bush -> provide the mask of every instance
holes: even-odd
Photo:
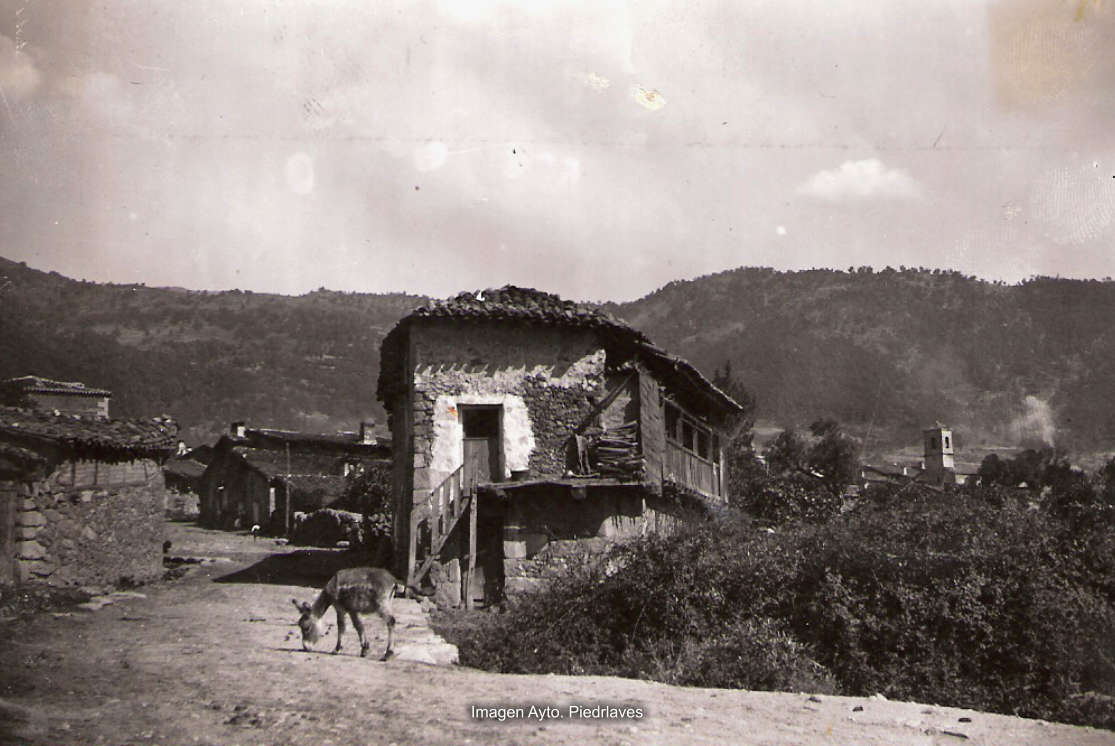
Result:
[[[348,541],[351,546],[363,545],[365,541],[362,516],[356,513],[328,508],[323,508],[301,516],[297,516],[292,530],[292,540],[295,544],[333,547],[340,541]]]
[[[543,592],[512,601],[504,613],[490,616],[488,623],[472,629],[460,639],[461,663],[507,672],[541,672],[625,675],[694,686],[742,686],[771,689],[786,687],[831,691],[834,685],[822,667],[814,663],[808,646],[793,639],[775,617],[786,615],[794,602],[791,583],[795,568],[768,534],[755,532],[747,522],[733,517],[689,527],[670,537],[651,536],[614,548],[603,562],[556,582]],[[752,548],[740,552],[743,542]]]
[[[469,631],[460,641],[462,663],[498,671],[609,674],[647,678],[674,684],[872,694],[1111,727],[1115,689],[1115,541],[1105,529],[1085,534],[1008,492],[989,496],[908,489],[873,496],[823,525],[798,524],[771,534],[732,517],[692,525],[669,537],[651,536],[613,549],[605,562],[560,581],[547,590],[517,601]]]
[[[878,691],[892,697],[921,700],[1052,719],[1073,717],[1064,704],[1074,695],[1100,688],[1111,691],[1115,613],[1071,547],[1060,543],[1048,516],[1014,500],[998,508],[960,495],[916,493],[896,505],[865,505],[827,525],[798,583],[809,596],[808,610],[790,623],[800,639],[817,647],[820,661],[831,669],[846,694],[867,694]]]
[[[768,526],[781,526],[795,522],[824,523],[838,513],[843,505],[843,498],[833,493],[817,482],[799,475],[767,477],[752,480],[746,491],[732,497],[733,505],[751,516],[756,522]]]

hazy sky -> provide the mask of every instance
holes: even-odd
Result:
[[[435,294],[515,283],[583,299],[632,299],[671,281],[744,265],[786,268],[905,265],[949,268],[1012,281],[1035,274],[1087,277],[1115,276],[1115,3],[1111,0],[996,0],[569,2],[372,2],[0,0],[0,255],[87,280],[298,293],[317,288]]]

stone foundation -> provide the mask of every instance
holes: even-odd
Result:
[[[162,544],[165,538],[163,478],[159,469],[153,466],[149,471],[151,475],[145,482],[83,489],[64,487],[53,477],[20,485],[20,498],[15,520],[15,548],[17,571],[21,582],[41,582],[53,585],[88,585],[101,586],[154,580],[162,575]]]
[[[526,488],[510,504],[504,529],[503,556],[504,594],[510,596],[540,589],[552,580],[599,561],[613,544],[653,533],[669,533],[681,520],[676,514],[680,506],[637,488],[606,488],[588,489],[585,499],[575,500],[568,489],[551,487]]]

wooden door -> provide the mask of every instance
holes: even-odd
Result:
[[[0,484],[0,585],[13,584],[18,580],[16,572],[15,537],[15,520],[19,496],[16,490],[9,484]]]
[[[464,438],[464,483],[466,492],[474,493],[474,485],[497,481],[499,467],[499,457],[498,442],[492,438]]]
[[[463,471],[465,492],[474,493],[474,485],[501,480],[502,472],[500,460],[501,422],[501,406],[462,406],[460,410],[463,429]]]

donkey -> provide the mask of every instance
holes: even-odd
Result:
[[[361,648],[361,657],[367,656],[370,645],[366,637],[360,613],[375,613],[383,619],[387,628],[387,646],[381,660],[386,661],[392,656],[393,632],[396,621],[391,612],[391,603],[396,587],[407,587],[386,570],[381,568],[361,567],[340,570],[329,580],[312,605],[292,599],[293,603],[301,615],[298,622],[302,635],[302,648],[308,651],[326,632],[321,618],[331,605],[335,608],[337,619],[337,643],[332,653],[338,654],[342,648],[342,638],[345,631],[345,613],[349,615],[357,632]]]

